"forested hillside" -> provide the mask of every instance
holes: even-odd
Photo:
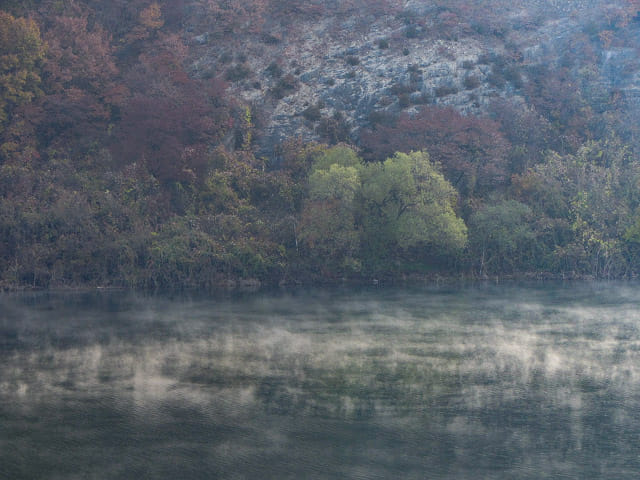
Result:
[[[370,0],[0,0],[0,287],[125,286],[148,288],[207,287],[232,284],[387,279],[420,276],[632,277],[640,273],[640,1]]]

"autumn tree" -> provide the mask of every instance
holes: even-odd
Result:
[[[248,1],[240,0],[205,0],[204,3],[206,14],[212,19],[216,34],[221,35],[226,35],[244,33],[259,33],[265,20],[265,14],[267,10],[267,0],[252,0]]]
[[[41,110],[38,127],[42,142],[54,145],[58,148],[75,149],[85,149],[94,141],[104,141],[108,133],[108,126],[114,113],[119,107],[126,93],[126,87],[119,82],[119,71],[116,65],[110,35],[98,23],[90,24],[88,14],[85,10],[77,16],[56,16],[50,19],[44,35],[48,45],[47,63],[44,68],[44,77],[47,93],[40,103]]]
[[[137,24],[132,29],[127,36],[127,40],[132,41],[145,39],[152,35],[164,25],[164,21],[162,11],[160,6],[157,2],[153,2],[139,13]]]
[[[99,23],[113,36],[115,43],[121,46],[121,54],[125,56],[132,44],[139,39],[145,39],[155,31],[161,30],[165,32],[174,31],[182,27],[188,0],[111,0],[107,2],[100,0],[82,0],[82,4],[91,12],[91,17]],[[46,8],[50,11],[56,10],[50,6]],[[42,2],[52,0],[38,0]]]
[[[543,160],[545,151],[553,145],[553,125],[532,106],[517,102],[499,99],[492,102],[490,107],[493,117],[499,122],[500,128],[511,148],[508,157],[508,173],[511,175],[524,172],[529,168]]]
[[[571,75],[567,68],[560,68],[552,70],[545,66],[537,66],[529,69],[528,74],[529,79],[525,88],[527,99],[534,108],[540,114],[553,126],[552,135],[554,142],[551,146],[554,150],[564,153],[575,152],[584,141],[592,139],[592,132],[593,124],[599,119],[594,116],[594,110],[584,98],[577,82]]]
[[[230,127],[232,120],[223,95],[225,87],[224,82],[214,79],[207,82],[191,78],[185,69],[186,47],[176,34],[162,34],[154,42],[155,48],[140,55],[138,64],[127,73],[126,78],[131,94],[121,111],[121,120],[113,138],[111,148],[118,164],[141,162],[162,182],[182,181],[192,182],[206,174],[207,154],[210,145],[215,144]]]
[[[361,133],[361,141],[367,158],[376,159],[387,157],[397,151],[406,153],[415,150],[426,149],[434,161],[440,164],[448,180],[462,193],[468,196],[488,191],[505,182],[507,170],[507,154],[509,150],[509,144],[500,131],[497,123],[489,119],[463,115],[451,108],[425,107],[415,114],[402,114],[394,125],[378,125]]]
[[[30,102],[41,93],[41,68],[45,55],[46,50],[40,35],[40,30],[32,19],[16,18],[6,12],[0,11],[0,133],[9,120],[14,109],[19,106]]]

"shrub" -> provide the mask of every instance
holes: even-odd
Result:
[[[457,88],[453,86],[448,85],[446,86],[440,86],[435,89],[435,93],[436,97],[442,97],[458,93],[458,89]]]
[[[467,90],[472,90],[479,87],[481,83],[479,78],[477,76],[473,75],[470,75],[466,77],[465,78],[463,82],[464,86]]]
[[[519,89],[523,87],[524,83],[522,79],[521,73],[518,67],[514,65],[515,66],[510,66],[504,69],[503,74],[504,78],[512,84],[514,88]]]
[[[371,125],[383,125],[390,126],[394,125],[396,120],[396,116],[388,112],[384,111],[372,111],[368,116],[368,120]]]
[[[262,36],[262,42],[268,45],[275,45],[280,43],[281,39],[277,36],[272,35],[265,32]]]
[[[429,94],[416,92],[415,94],[411,95],[411,102],[416,105],[425,104],[429,104],[433,102],[433,98]]]
[[[226,72],[225,79],[228,81],[234,82],[242,80],[246,78],[251,74],[251,70],[247,65],[243,63],[244,64],[238,64],[229,68]]]
[[[393,103],[393,99],[390,96],[386,95],[382,95],[377,102],[377,104],[383,107],[385,107],[390,105]]]
[[[411,72],[410,75],[410,82],[415,84],[421,82],[422,78],[423,78],[421,72]]]
[[[502,88],[506,85],[506,81],[503,75],[499,72],[492,71],[487,77],[487,82],[491,85],[497,88]]]
[[[359,64],[360,62],[357,56],[350,55],[346,57],[346,63],[351,66],[355,66]]]
[[[411,98],[409,94],[408,93],[404,93],[398,96],[399,106],[402,108],[406,108],[410,106],[411,102]]]
[[[321,104],[315,104],[317,105],[312,105],[305,109],[302,113],[303,117],[310,121],[318,121],[322,118],[321,111]]]
[[[272,88],[271,92],[273,96],[277,99],[281,99],[290,94],[297,89],[298,83],[294,76],[290,74],[287,74],[279,79],[278,83]]]
[[[280,78],[283,74],[284,73],[282,69],[278,64],[278,63],[274,61],[275,62],[271,62],[269,66],[265,69],[265,73],[269,75],[274,78]]]
[[[344,116],[340,111],[336,111],[331,118],[322,118],[319,125],[318,124],[317,132],[320,136],[331,144],[336,144],[342,142],[349,142],[349,134],[350,128]]]
[[[410,84],[402,83],[396,83],[390,87],[390,92],[395,95],[409,94],[417,90],[417,88],[413,85],[409,83]]]
[[[418,28],[414,25],[409,25],[405,30],[405,37],[410,39],[417,38],[419,33]]]

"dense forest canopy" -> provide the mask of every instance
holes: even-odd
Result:
[[[213,286],[241,281],[302,282],[440,275],[504,275],[630,277],[640,273],[640,163],[638,147],[640,111],[640,1],[605,2],[594,0],[520,2],[357,0],[112,0],[0,1],[0,285],[5,288],[95,285],[150,287]]]

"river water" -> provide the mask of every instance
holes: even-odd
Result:
[[[0,479],[445,479],[640,478],[640,285],[632,283],[545,283],[526,285],[480,285],[457,287],[348,289],[262,292],[242,295],[143,295],[124,292],[69,294],[44,293],[0,296]]]

